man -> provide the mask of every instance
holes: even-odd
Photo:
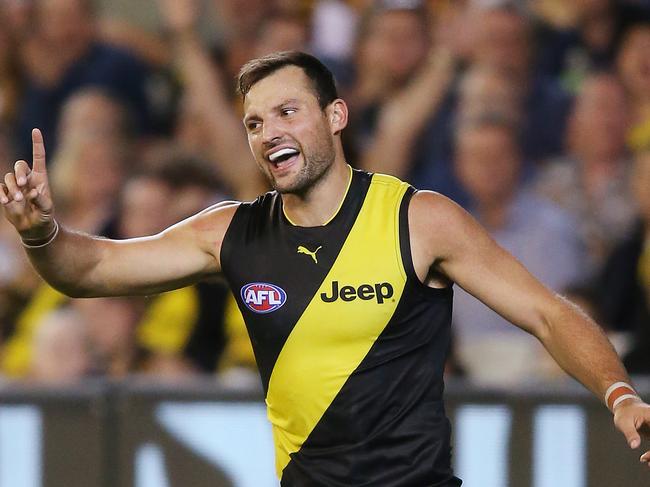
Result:
[[[338,97],[331,74],[315,57],[291,51],[254,60],[243,67],[239,80],[249,144],[258,164],[276,189],[251,203],[218,204],[154,236],[123,241],[105,240],[58,227],[47,181],[43,140],[39,130],[33,130],[34,168],[19,160],[0,190],[0,202],[19,233],[34,265],[49,282],[73,297],[155,293],[189,284],[224,270],[247,323],[263,383],[276,446],[277,468],[283,486],[346,485],[419,486],[459,486],[450,468],[449,426],[442,403],[442,370],[449,340],[453,281],[510,320],[539,338],[559,363],[609,405],[617,425],[634,449],[641,443],[637,430],[650,424],[650,409],[634,392],[615,353],[596,325],[572,306],[540,285],[515,259],[497,246],[476,222],[454,203],[433,192],[417,192],[392,177],[353,171],[346,163],[340,140],[348,118],[346,103]],[[650,451],[640,461],[650,463]]]
[[[27,135],[30,127],[39,126],[48,137],[50,149],[58,146],[57,128],[63,105],[77,91],[91,87],[100,87],[123,104],[133,118],[134,128],[140,133],[151,131],[153,121],[147,89],[150,78],[150,67],[130,52],[103,42],[99,35],[98,22],[94,2],[87,0],[39,0],[34,2],[30,18],[33,22],[28,29],[30,35],[22,42],[25,71],[25,78],[22,86],[23,94],[17,118],[17,133],[22,134],[17,140],[17,153],[23,158],[29,153],[30,141]]]

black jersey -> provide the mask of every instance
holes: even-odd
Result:
[[[450,465],[450,428],[443,406],[443,369],[449,345],[452,296],[451,289],[434,289],[424,286],[417,278],[412,264],[408,233],[407,210],[413,188],[393,177],[354,170],[342,206],[327,224],[317,227],[294,226],[283,213],[281,197],[274,191],[238,208],[224,238],[221,253],[222,266],[245,319],[261,375],[276,451],[276,467],[282,486],[373,486],[390,487],[459,486],[461,481],[453,476]]]

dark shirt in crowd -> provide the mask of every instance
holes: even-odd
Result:
[[[130,52],[120,48],[96,42],[84,56],[71,66],[55,86],[44,87],[28,80],[18,115],[17,130],[18,137],[16,150],[19,158],[29,159],[31,155],[31,129],[35,127],[40,128],[48,145],[48,152],[53,154],[57,145],[57,135],[56,130],[62,107],[67,99],[77,91],[87,87],[98,87],[125,104],[131,111],[134,127],[138,133],[146,133],[150,127],[150,116],[148,107],[146,86],[150,73],[150,68]]]
[[[650,303],[648,299],[648,290],[642,286],[639,270],[639,265],[644,246],[644,231],[640,224],[638,230],[628,239],[615,248],[612,254],[606,263],[598,285],[600,311],[606,325],[617,331],[630,331],[633,335],[633,343],[631,349],[624,358],[624,363],[630,372],[634,374],[650,374]]]

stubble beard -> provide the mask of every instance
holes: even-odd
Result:
[[[303,158],[303,165],[300,170],[292,179],[284,185],[279,183],[273,177],[271,182],[276,191],[281,194],[294,194],[300,196],[304,196],[326,176],[333,164],[335,157],[334,145],[330,137],[326,137],[313,151],[305,152],[300,151]]]

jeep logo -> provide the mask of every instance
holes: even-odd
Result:
[[[332,288],[329,294],[325,292],[321,293],[321,299],[325,302],[333,302],[340,298],[342,301],[349,302],[358,298],[365,301],[375,299],[378,304],[382,304],[384,300],[392,297],[394,293],[392,285],[386,282],[374,284],[374,286],[369,284],[362,284],[357,288],[347,285],[343,286],[339,289],[339,281],[332,281]]]

